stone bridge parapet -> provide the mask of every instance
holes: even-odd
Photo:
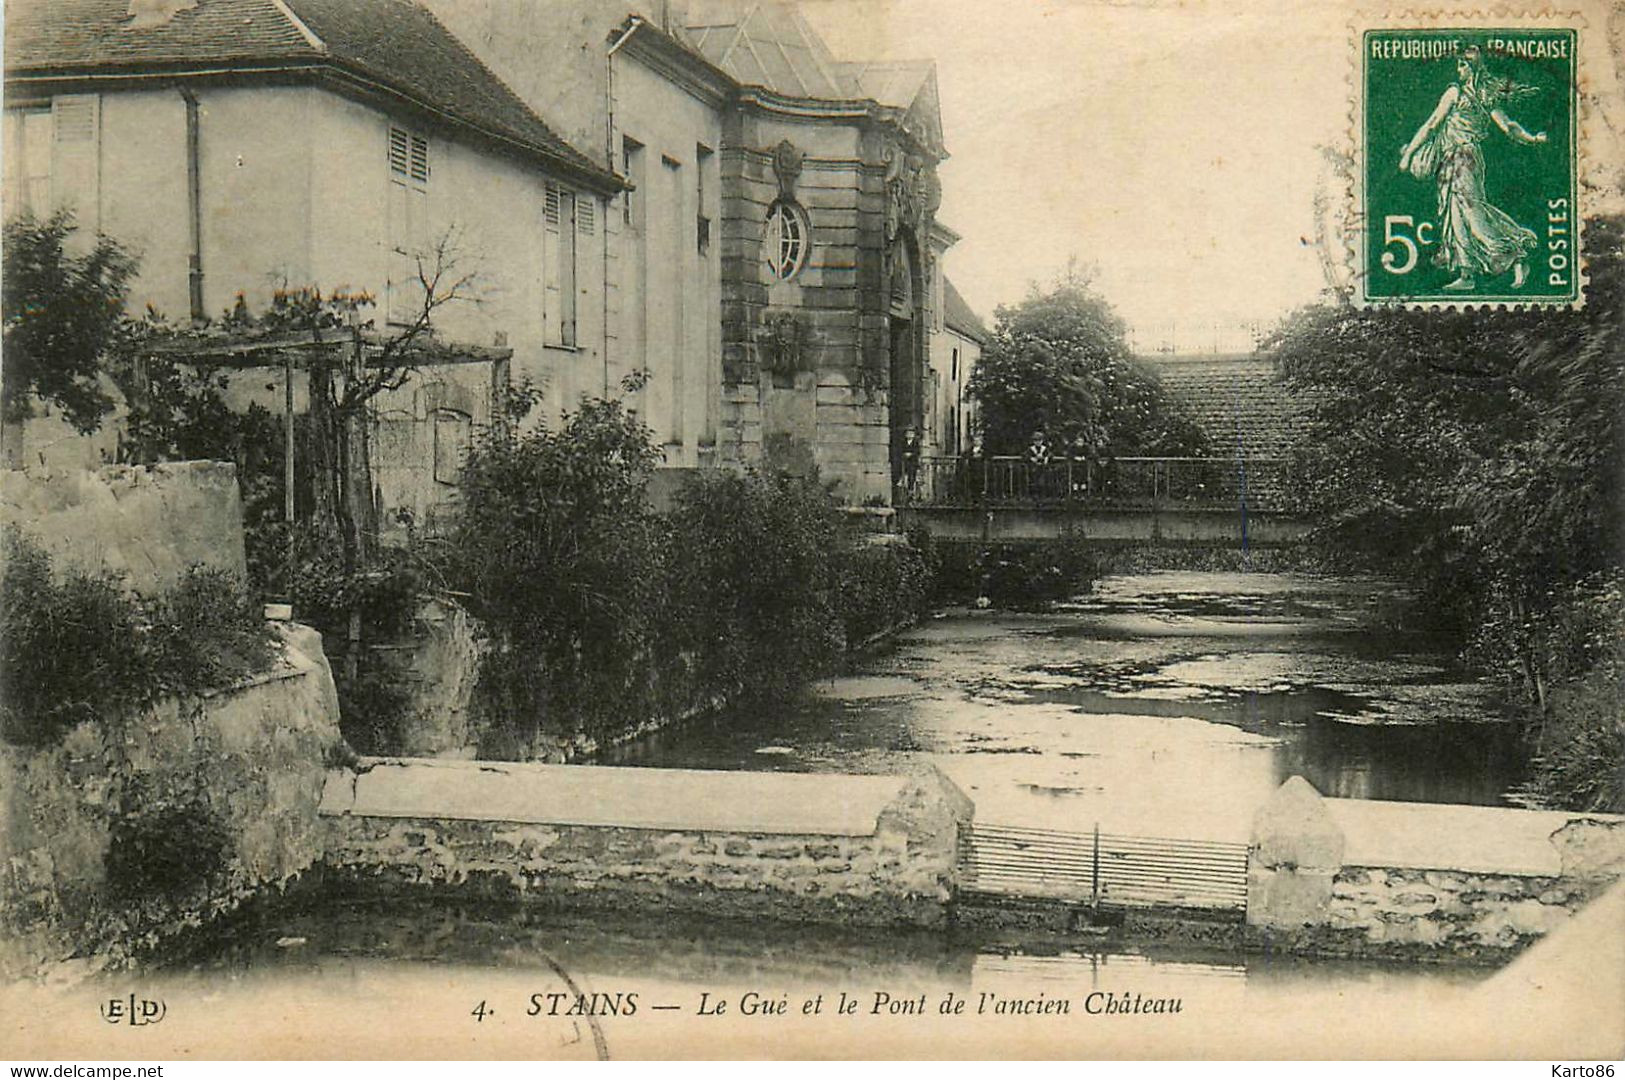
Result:
[[[881,925],[943,925],[956,882],[958,834],[971,817],[972,803],[931,766],[905,776],[763,773],[374,758],[329,776],[321,807],[326,830],[325,872],[337,888],[516,900],[559,908],[637,908],[732,916]]]
[[[1520,948],[1566,923],[1573,914],[1625,875],[1625,816],[1497,807],[1322,798],[1306,780],[1292,776],[1255,817],[1250,857],[1247,922],[1258,943],[1303,951],[1361,955],[1440,953],[1493,959]]]

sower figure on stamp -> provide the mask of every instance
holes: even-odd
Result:
[[[1488,136],[1491,122],[1513,141],[1529,146],[1547,142],[1545,132],[1532,134],[1505,114],[1501,104],[1536,93],[1534,89],[1489,75],[1479,48],[1470,46],[1457,61],[1457,81],[1445,90],[1434,110],[1402,151],[1398,167],[1419,179],[1437,180],[1440,244],[1434,263],[1455,271],[1458,277],[1443,288],[1456,291],[1473,289],[1477,275],[1496,276],[1513,269],[1512,288],[1521,288],[1528,276],[1527,255],[1537,242],[1536,235],[1489,202],[1485,190],[1485,167],[1481,144]]]

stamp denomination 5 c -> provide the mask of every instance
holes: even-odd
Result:
[[[1578,28],[1566,26],[1508,27],[1494,25],[1366,29],[1358,35],[1360,181],[1360,297],[1365,303],[1574,305],[1582,301],[1578,222]]]

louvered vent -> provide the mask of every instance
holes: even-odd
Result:
[[[96,102],[94,98],[77,97],[57,98],[53,103],[53,123],[56,143],[81,143],[94,141],[96,125]]]
[[[410,174],[412,179],[425,183],[429,177],[428,146],[426,139],[418,136],[413,136],[411,142]]]
[[[545,187],[545,215],[546,223],[551,226],[558,226],[560,219],[560,193],[558,188],[550,184]]]
[[[590,197],[578,196],[576,200],[576,210],[578,231],[583,235],[590,236],[594,234],[595,226],[595,210],[596,200]]]
[[[409,172],[410,150],[410,138],[406,132],[392,127],[389,131],[389,158],[392,171],[407,176]]]
[[[392,172],[420,183],[425,183],[429,177],[428,143],[426,139],[392,126],[389,130],[389,159]]]

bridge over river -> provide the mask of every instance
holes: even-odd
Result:
[[[1017,457],[929,458],[922,461],[901,517],[905,524],[921,524],[937,539],[950,541],[1037,542],[1075,533],[1102,543],[1159,543],[1269,547],[1301,540],[1314,522],[1293,509],[1288,486],[1291,463],[1286,457],[1237,457],[1175,457],[1059,458],[1037,461]]]

